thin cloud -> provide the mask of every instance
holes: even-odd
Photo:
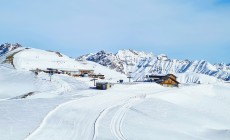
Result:
[[[212,50],[214,48],[226,49],[226,46],[230,46],[230,26],[230,9],[228,5],[228,1],[222,0],[161,0],[163,1],[155,0],[109,0],[88,0],[82,1],[78,0],[62,1],[40,1],[32,2],[28,0],[11,2],[7,1],[3,2],[0,11],[0,15],[2,19],[0,30],[7,32],[8,36],[4,36],[0,41],[4,42],[8,40],[17,40],[20,42],[27,42],[26,39],[30,40],[30,42],[40,42],[50,49],[63,49],[62,47],[75,50],[77,56],[80,48],[94,48],[94,50],[115,50],[127,48],[131,48],[140,50],[140,48],[147,51],[154,51],[159,48],[173,57],[178,57],[173,52],[184,50],[182,53],[187,53],[189,58],[195,57],[190,55],[191,47],[194,49]],[[196,58],[203,57],[202,54],[197,54]],[[215,59],[211,56],[204,56],[208,59]],[[227,60],[224,53],[223,60]],[[17,36],[12,32],[17,31]],[[86,51],[92,51],[92,49],[86,49]],[[67,53],[73,55],[73,51]],[[34,44],[30,44],[32,47]]]

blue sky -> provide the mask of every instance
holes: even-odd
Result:
[[[230,62],[230,58],[229,54],[230,48],[230,0],[70,0],[66,1],[60,0],[41,0],[37,1],[25,0],[1,0],[0,17],[0,33],[1,31],[0,43],[10,42],[14,43],[17,42],[25,46],[58,51],[68,55],[74,57],[91,52],[96,52],[100,50],[104,50],[112,52],[116,52],[120,49],[132,49],[150,52],[156,54],[166,53],[170,58],[186,59],[187,58],[192,60],[199,59],[207,60],[213,63],[218,62]]]

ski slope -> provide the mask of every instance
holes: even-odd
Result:
[[[132,139],[156,139],[160,140],[175,139],[185,139],[192,140],[205,139],[203,140],[218,139],[227,140],[230,136],[230,120],[229,101],[230,97],[229,92],[229,87],[223,84],[217,85],[204,85],[187,87],[183,87],[179,89],[170,89],[151,84],[140,84],[136,85],[118,85],[113,89],[106,91],[101,91],[101,94],[95,96],[78,99],[62,104],[57,108],[49,113],[38,128],[30,135],[25,140],[38,140],[53,139],[57,140],[70,139],[82,139],[86,140],[97,139],[117,139],[121,140]],[[204,89],[210,89],[205,91]]]
[[[230,140],[230,84],[209,76],[193,73],[189,73],[177,74],[178,78],[182,83],[179,88],[166,88],[154,83],[144,83],[138,82],[132,85],[126,84],[117,84],[109,90],[97,90],[93,88],[93,83],[89,77],[76,78],[66,75],[53,75],[51,82],[49,75],[45,73],[40,73],[37,77],[29,70],[38,68],[45,69],[50,67],[55,68],[78,69],[92,69],[98,74],[100,73],[105,75],[107,81],[115,83],[122,78],[127,83],[127,76],[96,63],[87,61],[78,61],[56,52],[40,50],[31,48],[17,48],[11,52],[5,53],[0,58],[0,140],[45,140],[49,139],[54,140],[109,140],[150,140],[154,139],[159,140]],[[5,59],[13,54],[11,63],[4,63]],[[185,83],[197,83],[199,80],[201,84],[182,84]],[[138,69],[142,72],[148,69]]]
[[[101,140],[108,139],[129,140],[142,139],[149,140],[153,139],[164,140],[180,139],[197,140],[228,140],[230,136],[230,113],[229,109],[230,93],[230,88],[229,83],[216,82],[207,84],[202,84],[182,85],[178,88],[169,88],[163,87],[154,83],[137,83],[132,85],[124,84],[117,84],[112,88],[105,91],[97,90],[90,88],[93,83],[90,78],[75,78],[65,75],[54,75],[51,83],[48,74],[42,73],[35,77],[32,72],[24,70],[16,70],[0,66],[1,75],[0,80],[1,97],[0,106],[0,139],[13,140],[45,140],[49,139],[60,140],[84,139],[85,140]],[[92,67],[98,72],[104,73],[109,75],[110,71],[95,63],[91,62],[82,65],[88,68]],[[105,80],[116,82],[117,79],[124,77],[119,73],[115,72]],[[24,95],[29,92],[35,92],[30,96],[24,98],[20,95]]]

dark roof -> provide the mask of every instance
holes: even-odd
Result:
[[[164,75],[165,76],[162,75],[149,75],[150,78],[162,78],[166,76]]]
[[[57,71],[59,69],[51,68],[47,68],[47,70],[53,70]]]
[[[96,82],[97,86],[98,84],[102,85],[107,84],[111,84],[108,82]]]
[[[178,78],[174,75],[172,74],[168,74],[166,75],[149,75],[150,78],[160,78],[174,76],[172,77]]]
[[[173,74],[167,74],[166,76],[170,77],[169,76],[171,75],[176,78],[178,78]]]
[[[93,71],[95,70],[87,69],[79,69],[79,71]]]
[[[93,74],[95,75],[91,75],[94,76],[105,76],[101,74]]]

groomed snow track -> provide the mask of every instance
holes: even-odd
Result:
[[[64,139],[76,139],[97,140],[99,134],[100,124],[106,116],[112,109],[116,110],[113,115],[110,119],[110,122],[107,127],[109,128],[112,135],[114,139],[123,140],[127,140],[124,133],[122,129],[124,120],[127,112],[133,109],[130,109],[137,104],[142,102],[146,98],[158,93],[169,91],[166,88],[165,90],[156,92],[149,94],[141,94],[134,96],[128,96],[122,99],[123,100],[119,99],[118,102],[113,100],[101,103],[100,102],[100,98],[104,98],[104,96],[110,96],[105,94],[81,98],[81,99],[74,100],[64,103],[60,105],[49,113],[45,118],[41,124],[33,133],[28,136],[25,140],[55,139],[59,140]],[[59,132],[67,134],[68,129],[68,136],[63,135],[60,137],[56,137],[54,134]],[[63,132],[59,130],[59,128],[66,129]],[[79,117],[79,113],[84,114]],[[68,124],[63,123],[67,120]],[[62,113],[66,111],[66,115]],[[48,129],[52,126],[52,130]],[[47,129],[51,132],[46,132]],[[88,104],[86,108],[83,107]],[[60,114],[63,114],[61,117],[60,118]],[[71,116],[67,114],[71,114]],[[113,101],[114,103],[110,102]],[[57,130],[58,132],[54,131]]]

